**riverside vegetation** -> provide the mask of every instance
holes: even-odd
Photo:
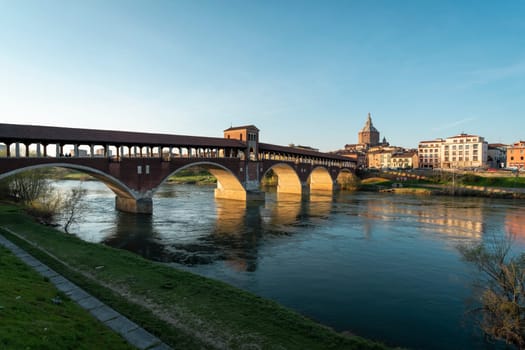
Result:
[[[193,349],[277,349],[387,349],[385,345],[377,343],[352,335],[342,335],[278,304],[218,281],[206,278],[159,263],[146,260],[129,252],[83,241],[78,238],[36,221],[20,206],[5,202],[0,205],[0,231],[4,236],[53,269],[149,331],[174,348]],[[11,254],[1,250],[2,281],[10,281],[0,286],[0,318],[3,324],[11,325],[0,329],[0,345],[4,347],[25,348],[33,346],[45,349],[48,340],[51,348],[91,348],[93,344],[90,334],[106,334],[100,330],[101,325],[94,322],[75,321],[77,317],[92,317],[82,310],[76,310],[73,304],[63,295],[57,293],[49,282],[25,268]],[[119,337],[107,334],[107,344],[105,336],[100,341],[114,349],[127,348]],[[41,307],[50,319],[49,326],[34,332],[26,330],[29,323],[44,324],[46,319],[41,313]],[[22,201],[26,208],[42,205],[37,198]],[[17,304],[10,300],[14,294],[20,295],[26,304]],[[48,305],[51,299],[58,296],[64,302],[57,306]],[[16,278],[19,274],[29,281],[22,283]],[[53,331],[46,335],[42,329],[51,327]],[[33,214],[42,212],[33,209],[28,210]],[[71,322],[60,329],[58,324]],[[15,312],[23,306],[24,313]],[[17,332],[11,332],[9,327],[16,328]],[[72,320],[66,319],[70,311]]]
[[[162,339],[166,343],[178,348],[198,349],[203,348],[237,348],[334,349],[382,349],[387,347],[358,337],[341,335],[277,304],[225,284],[144,259],[128,252],[82,241],[75,237],[37,223],[18,206],[3,204],[0,208],[0,232],[52,268]],[[523,345],[524,333],[521,325],[525,312],[521,291],[524,287],[524,256],[514,259],[491,253],[484,245],[461,250],[466,260],[475,264],[483,271],[493,272],[484,283],[481,296],[480,327],[486,334],[495,339],[502,339],[519,347]],[[391,186],[393,180],[379,177],[362,180],[360,186]],[[1,260],[6,279],[17,274],[19,266]],[[29,303],[24,319],[29,320],[40,319],[35,303]],[[73,341],[84,344],[86,334],[96,330],[87,324],[88,330],[79,330]],[[28,344],[39,344],[42,334],[30,334],[20,339]],[[0,330],[0,344],[11,344],[14,340],[9,332]],[[34,298],[38,300],[48,300],[36,288]],[[35,279],[36,283],[42,283],[42,277],[29,274],[30,279]],[[413,184],[436,183],[431,180],[423,179]],[[20,235],[16,236],[1,228],[6,227]],[[0,318],[4,309],[0,298]],[[18,322],[14,319],[6,318],[8,322]]]
[[[134,349],[125,340],[95,319],[83,309],[60,292],[48,281],[19,260],[7,249],[0,247],[0,279],[2,283],[0,289],[0,340],[0,349],[87,349],[99,348],[120,349]]]
[[[67,278],[174,347],[187,349],[242,348],[250,347],[264,349],[277,348],[292,349],[385,349],[385,346],[354,336],[344,336],[275,303],[217,281],[209,279],[144,259],[131,253],[101,245],[84,242],[76,237],[36,223],[18,207],[4,204],[0,208],[0,226],[20,234],[20,238],[1,228],[3,235]],[[10,275],[16,275],[19,266],[11,264],[6,267]],[[13,342],[10,333],[0,333],[3,343]],[[28,319],[39,319],[36,309],[26,315]],[[38,341],[38,337],[30,340],[32,335],[28,334],[23,338],[34,343]],[[33,274],[33,279],[42,284],[42,278]],[[15,320],[9,318],[3,318],[7,324]],[[34,298],[48,298],[43,294]],[[78,342],[86,339],[79,335]]]

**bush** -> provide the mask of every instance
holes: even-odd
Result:
[[[525,348],[525,253],[512,257],[510,253],[512,240],[507,239],[494,242],[490,245],[479,244],[471,247],[459,247],[465,260],[474,264],[483,272],[486,278],[484,289],[480,297],[481,304],[479,324],[483,332],[490,338],[502,340],[521,349]]]

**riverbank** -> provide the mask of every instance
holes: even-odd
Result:
[[[404,173],[387,173],[387,177],[378,176],[367,178],[362,180],[358,190],[371,191],[386,192],[402,194],[435,195],[469,196],[493,198],[502,198],[525,199],[525,178],[486,178],[475,176],[468,174],[463,178],[453,181],[432,182],[427,179],[416,179],[404,176]]]
[[[2,323],[0,330],[0,349],[91,349],[95,348],[124,349],[130,350],[135,349],[122,338],[96,320],[83,309],[60,292],[50,283],[49,279],[43,277],[23,263],[8,250],[0,245],[0,279],[2,283],[0,289],[0,319]]]
[[[202,348],[211,349],[269,348],[298,349],[382,349],[387,347],[360,338],[343,336],[277,304],[217,281],[208,279],[161,264],[149,261],[128,252],[82,241],[75,237],[38,224],[18,208],[3,204],[0,208],[0,226],[7,227],[21,235],[23,240],[2,229],[2,234],[46,264],[164,341],[175,348],[194,349]]]

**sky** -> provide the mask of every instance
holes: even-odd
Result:
[[[273,0],[168,0],[123,0],[55,1],[0,0],[0,122],[219,137],[227,127],[254,124],[260,129],[260,141],[279,145],[300,144],[331,152],[357,142],[357,135],[370,112],[375,126],[391,145],[415,148],[419,141],[453,136],[463,132],[482,136],[490,143],[514,143],[525,138],[525,1],[407,0],[321,0],[317,1]]]

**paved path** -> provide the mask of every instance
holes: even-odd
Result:
[[[135,323],[108,306],[59,274],[17,246],[0,234],[0,245],[4,246],[27,265],[31,267],[41,275],[48,278],[50,282],[54,284],[56,288],[64,293],[70,298],[104,324],[119,334],[131,344],[139,349],[158,350],[172,349],[159,339],[139,326]],[[4,229],[18,236],[17,234],[6,228],[2,228]]]

